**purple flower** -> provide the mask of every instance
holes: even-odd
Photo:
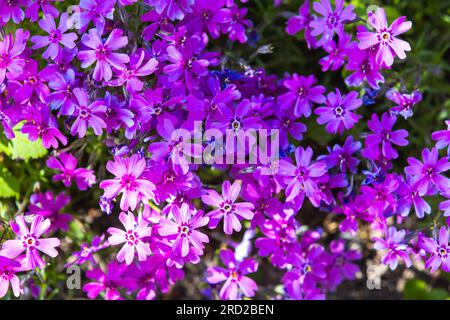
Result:
[[[431,136],[434,141],[435,139],[436,143],[436,148],[438,149],[442,149],[448,146],[448,152],[450,155],[450,120],[446,120],[445,122],[447,126],[447,130],[441,130],[433,132]]]
[[[310,5],[309,0],[305,0],[303,5],[299,6],[298,15],[291,17],[287,22],[285,30],[289,35],[295,35],[300,31],[304,29],[305,31],[305,40],[309,48],[316,46],[316,42],[315,38],[311,34],[311,29],[309,25],[313,18],[310,12]]]
[[[91,127],[96,135],[102,135],[102,129],[106,128],[106,124],[102,117],[105,113],[107,109],[103,101],[99,100],[92,102],[94,103],[89,104],[89,99],[87,94],[85,90],[80,88],[76,88],[72,91],[77,101],[77,107],[76,105],[75,115],[76,119],[72,125],[70,131],[72,135],[76,135],[80,138],[84,137],[89,126]]]
[[[8,0],[0,0],[0,20],[1,20],[5,23],[7,23],[11,18],[15,24],[17,24],[21,22],[25,18],[25,14],[21,7],[22,6],[27,7],[31,1],[27,0],[16,0],[12,1]]]
[[[40,71],[38,69],[38,62],[34,60],[29,59],[25,65],[22,72],[15,80],[19,80],[23,82],[22,86],[14,93],[14,99],[20,103],[24,103],[34,98],[33,94],[34,92],[41,102],[45,102],[46,97],[50,94],[50,91],[45,83],[45,82],[49,81],[55,69],[50,66],[46,67]]]
[[[19,277],[15,274],[19,271],[23,271],[21,269],[21,264],[17,260],[13,260],[5,257],[0,255],[0,298],[3,298],[7,294],[10,284],[15,297],[19,297],[23,293],[23,289]]]
[[[59,230],[67,231],[69,226],[69,222],[72,220],[72,216],[67,213],[60,213],[61,209],[67,205],[70,201],[70,197],[63,193],[61,193],[54,197],[52,190],[47,192],[34,194],[30,197],[30,204],[28,208],[30,214],[36,214],[49,219],[51,223],[51,227],[49,228],[48,232],[53,232]]]
[[[78,160],[72,154],[62,153],[57,156],[59,159],[55,157],[51,157],[46,161],[46,165],[50,168],[61,172],[61,173],[54,175],[52,179],[54,181],[62,181],[66,187],[70,187],[73,181],[75,182],[79,190],[83,191],[91,187],[91,185],[95,183],[96,179],[93,170],[82,168],[77,168]]]
[[[287,149],[289,145],[288,133],[296,140],[301,141],[303,138],[303,134],[308,130],[305,124],[296,121],[297,117],[293,114],[293,110],[289,109],[277,108],[275,112],[276,119],[268,121],[272,128],[277,128],[279,131],[280,147],[283,149]]]
[[[374,133],[368,135],[365,140],[366,149],[377,149],[381,143],[381,151],[382,155],[388,159],[395,159],[399,156],[397,152],[392,146],[392,144],[399,146],[406,146],[408,142],[406,138],[408,136],[408,132],[403,129],[392,131],[393,127],[396,123],[397,117],[393,115],[389,115],[388,113],[383,113],[381,120],[381,122],[376,114],[372,114],[371,120],[367,122],[369,129]]]
[[[5,80],[5,76],[9,79],[13,79],[17,78],[22,74],[23,68],[25,65],[25,61],[21,55],[26,47],[26,42],[29,36],[29,32],[22,29],[17,29],[15,32],[15,40],[12,34],[8,34],[4,37],[3,41],[0,41],[0,85]]]
[[[401,185],[400,192],[401,197],[399,200],[400,212],[401,216],[407,216],[410,211],[412,206],[414,206],[414,209],[418,218],[423,218],[425,214],[431,214],[431,207],[422,197],[427,194],[423,194],[424,190],[419,190],[420,185],[420,181],[417,181],[417,178],[412,178],[408,176],[406,178],[406,182]]]
[[[429,253],[429,257],[425,264],[425,268],[430,268],[433,273],[442,265],[442,269],[447,272],[450,272],[450,252],[449,235],[450,233],[447,227],[442,226],[439,231],[438,239],[429,238],[424,236],[421,233],[418,238],[419,240],[419,247],[423,249],[428,253]]]
[[[60,240],[56,238],[41,238],[41,235],[45,233],[50,227],[51,223],[49,219],[45,219],[39,215],[34,216],[29,230],[23,215],[15,217],[15,222],[11,221],[10,224],[13,231],[18,237],[18,239],[12,240],[8,240],[3,243],[0,255],[10,258],[15,258],[25,251],[26,251],[26,259],[23,264],[32,269],[37,267],[44,268],[45,264],[38,252],[38,250],[53,258],[59,255],[55,247],[60,246]]]
[[[344,28],[344,23],[356,19],[356,15],[353,11],[354,6],[349,5],[344,8],[344,0],[335,0],[335,9],[334,12],[329,0],[321,0],[318,2],[314,2],[313,7],[316,12],[323,16],[323,17],[313,19],[309,25],[312,29],[311,35],[316,36],[323,35],[317,42],[317,46],[322,46],[330,41],[333,37],[334,33],[342,33]]]
[[[99,185],[101,189],[104,189],[104,196],[109,199],[115,198],[120,193],[122,193],[120,208],[127,211],[130,207],[133,211],[140,201],[147,201],[155,196],[154,195],[153,191],[155,187],[153,183],[141,177],[146,168],[146,160],[135,154],[128,158],[115,157],[114,161],[108,161],[106,168],[109,172],[115,175],[115,178],[102,181]]]
[[[154,8],[158,14],[165,14],[171,20],[182,20],[186,14],[192,12],[192,7],[194,4],[194,0],[147,0],[146,2]]]
[[[362,100],[358,98],[358,92],[353,91],[342,97],[339,89],[336,89],[336,93],[332,92],[328,93],[325,103],[326,106],[315,108],[315,114],[319,116],[317,122],[322,125],[326,123],[326,129],[329,134],[336,134],[338,131],[342,136],[344,129],[349,130],[358,122],[360,116],[352,112],[362,105]]]
[[[383,65],[390,67],[393,63],[395,55],[401,59],[405,59],[406,57],[405,51],[410,51],[411,49],[409,43],[395,37],[407,31],[412,27],[412,23],[410,21],[406,21],[406,17],[398,17],[388,28],[385,12],[383,8],[378,8],[373,12],[369,12],[368,17],[368,21],[375,30],[375,32],[362,31],[357,33],[357,38],[360,42],[358,47],[363,50],[378,45],[378,50],[376,56],[376,60],[379,65]]]
[[[58,128],[58,124],[56,119],[50,112],[49,108],[44,105],[40,105],[36,104],[34,107],[30,107],[27,114],[25,116],[26,121],[21,128],[21,132],[27,134],[30,141],[36,141],[40,136],[42,140],[42,144],[47,150],[51,147],[58,148],[59,142],[63,145],[67,145],[67,138],[60,132]]]
[[[333,262],[332,266],[328,272],[328,283],[332,286],[330,287],[335,287],[341,283],[343,278],[350,280],[355,280],[356,273],[360,271],[360,269],[353,261],[362,259],[362,254],[356,250],[345,250],[345,241],[341,239],[331,241],[329,248],[332,255]]]
[[[322,47],[328,54],[328,55],[320,59],[319,63],[322,67],[322,71],[326,71],[330,69],[331,71],[335,71],[339,69],[344,63],[349,51],[353,46],[354,42],[351,42],[351,35],[346,33],[341,33],[343,34],[339,34],[339,41],[336,43],[335,41],[331,40]]]
[[[95,253],[109,246],[109,244],[106,240],[104,243],[104,235],[100,236],[95,236],[92,240],[91,245],[83,242],[80,246],[80,251],[73,252],[73,256],[77,259],[68,265],[76,264],[81,265],[89,261],[91,264],[95,265],[96,263],[94,259],[94,253]]]
[[[230,10],[229,14],[231,18],[229,22],[225,25],[224,29],[224,33],[228,33],[229,39],[232,41],[238,41],[241,43],[245,43],[248,39],[246,33],[246,27],[249,28],[253,25],[251,21],[247,19],[244,19],[248,11],[247,8],[240,8],[236,5],[232,5],[229,10]]]
[[[57,0],[35,0],[32,4],[28,6],[25,13],[26,17],[30,19],[30,21],[34,22],[38,20],[40,10],[44,15],[48,14],[52,15],[54,18],[58,17],[59,13],[58,9],[57,9],[52,5],[49,3]]]
[[[372,54],[367,50],[361,50],[358,48],[353,48],[348,52],[348,56],[352,58],[347,60],[349,61],[344,69],[354,72],[348,76],[345,81],[348,86],[361,86],[365,79],[371,87],[375,89],[379,89],[379,83],[384,83],[384,78],[380,71],[380,67],[375,61]]]
[[[409,165],[405,169],[405,173],[416,178],[419,185],[419,191],[423,194],[431,191],[432,185],[445,194],[450,194],[450,179],[440,174],[450,170],[450,163],[447,158],[438,159],[439,155],[438,150],[435,148],[430,149],[426,148],[422,150],[422,155],[423,163],[415,158],[409,156],[407,160]]]
[[[126,265],[130,265],[134,259],[136,251],[139,261],[145,261],[149,255],[151,255],[149,244],[143,241],[144,238],[150,236],[151,232],[151,227],[148,226],[148,222],[142,219],[136,219],[132,212],[124,213],[126,212],[121,212],[119,216],[120,221],[124,227],[125,231],[112,227],[108,228],[108,233],[112,235],[108,239],[108,243],[113,246],[124,243],[123,247],[118,252],[116,256],[118,261],[121,262],[125,261]]]
[[[284,80],[283,84],[289,91],[279,97],[279,101],[282,107],[288,109],[293,107],[295,116],[299,117],[303,116],[308,117],[311,115],[311,110],[313,103],[322,103],[326,100],[323,94],[326,88],[320,85],[314,86],[317,80],[314,75],[304,76],[299,76],[298,74],[294,73],[291,78]]]
[[[395,270],[398,264],[398,260],[400,259],[404,261],[406,267],[408,268],[412,265],[412,261],[407,252],[409,246],[406,244],[405,237],[406,232],[403,230],[397,231],[395,227],[391,226],[389,228],[385,239],[375,237],[374,239],[375,241],[374,248],[378,250],[388,250],[381,259],[384,264],[389,266],[391,270]]]
[[[199,32],[208,31],[214,39],[220,37],[220,26],[227,23],[231,20],[231,14],[229,9],[223,8],[225,4],[226,0],[208,1],[210,0],[196,0],[193,9],[193,13],[189,16],[188,25],[194,30]]]
[[[130,56],[130,65],[124,69],[118,70],[117,79],[108,82],[108,85],[113,86],[120,86],[124,84],[128,92],[137,91],[141,91],[144,84],[138,77],[142,77],[147,76],[155,72],[157,68],[159,62],[154,58],[149,59],[144,65],[145,53],[142,49],[141,51],[135,53]]]
[[[82,289],[86,292],[88,297],[91,299],[97,298],[100,293],[104,291],[104,296],[105,300],[118,300],[122,299],[120,295],[119,289],[123,288],[131,290],[135,289],[136,284],[132,279],[124,276],[125,271],[128,270],[126,266],[113,261],[107,265],[107,272],[103,272],[99,267],[86,272],[86,277],[95,281],[85,284]]]
[[[113,0],[81,0],[79,6],[82,9],[81,14],[77,12],[79,16],[76,27],[82,30],[86,30],[85,29],[91,21],[94,23],[96,29],[102,34],[106,24],[106,19],[112,20],[113,16],[115,1]]]
[[[295,151],[296,166],[284,160],[280,160],[280,175],[291,177],[293,176],[285,190],[288,202],[292,200],[299,195],[305,193],[307,197],[311,197],[314,193],[318,192],[317,182],[313,179],[323,176],[327,173],[325,161],[319,161],[312,163],[313,151],[310,147],[305,148],[298,147]]]
[[[391,89],[386,92],[386,97],[397,104],[396,106],[390,109],[391,113],[398,115],[399,114],[403,116],[406,119],[413,115],[413,111],[412,109],[415,104],[419,103],[422,99],[422,95],[419,90],[416,90],[410,94],[402,94],[392,89]]]
[[[59,44],[61,44],[65,47],[72,49],[76,46],[74,41],[78,38],[75,32],[65,34],[66,31],[71,28],[73,21],[71,20],[66,12],[61,14],[59,25],[57,29],[55,23],[53,16],[49,14],[44,15],[44,18],[38,21],[38,23],[41,28],[49,34],[48,36],[35,36],[31,37],[31,40],[34,44],[32,49],[38,49],[44,47],[48,45],[48,47],[42,55],[44,59],[50,58],[54,60],[60,55],[62,54],[62,50]]]
[[[90,49],[81,51],[77,54],[77,58],[82,61],[81,66],[82,68],[86,68],[96,62],[93,74],[94,80],[99,81],[104,80],[109,81],[112,76],[111,66],[119,70],[123,70],[126,69],[125,63],[128,63],[130,60],[127,54],[113,52],[128,45],[128,39],[126,36],[122,36],[123,31],[119,29],[113,29],[105,42],[101,39],[101,36],[97,29],[90,29],[88,34],[84,34],[81,39],[82,43]]]
[[[54,91],[47,97],[46,101],[50,103],[50,109],[56,109],[61,108],[61,113],[64,115],[68,115],[70,116],[74,114],[76,106],[76,100],[74,95],[73,90],[76,84],[76,80],[75,73],[73,69],[69,69],[64,73],[55,73],[53,79],[49,81],[48,86]]]
[[[196,230],[197,229],[208,224],[209,218],[203,216],[203,212],[190,209],[188,204],[184,203],[179,210],[176,206],[172,212],[173,218],[171,219],[164,218],[160,220],[158,230],[159,234],[172,242],[173,240],[172,249],[174,254],[185,258],[189,253],[192,246],[203,251],[204,247],[204,244],[209,242],[208,236]]]
[[[253,218],[254,214],[253,212],[254,208],[253,204],[249,202],[235,203],[241,191],[241,184],[235,181],[232,185],[229,181],[225,181],[222,185],[222,197],[214,190],[209,190],[206,194],[202,196],[202,201],[206,204],[211,206],[217,208],[206,215],[210,218],[209,227],[212,229],[216,227],[223,217],[223,229],[226,234],[232,234],[234,230],[238,232],[241,230],[241,224],[238,217],[249,220]]]
[[[357,141],[355,143],[352,136],[348,136],[343,146],[335,145],[332,149],[328,146],[329,155],[325,155],[318,157],[319,160],[323,159],[326,161],[328,168],[336,167],[337,166],[341,172],[345,172],[348,170],[353,173],[357,173],[357,167],[360,161],[355,157],[351,157],[354,153],[361,149],[361,142]]]
[[[227,269],[217,266],[207,268],[207,281],[211,284],[216,284],[225,281],[219,293],[220,299],[227,300],[237,300],[241,297],[240,290],[242,294],[247,297],[253,297],[258,288],[256,283],[250,278],[245,275],[256,272],[258,268],[258,264],[251,258],[246,259],[240,262],[236,260],[234,253],[230,250],[222,250],[220,253],[220,258],[227,268]]]

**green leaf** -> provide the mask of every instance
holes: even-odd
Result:
[[[30,141],[26,135],[20,132],[20,128],[22,127],[22,124],[19,124],[14,127],[15,138],[10,141],[9,147],[12,159],[22,159],[26,161],[30,159],[36,159],[42,157],[46,155],[47,151],[43,146],[40,138],[35,141]]]
[[[449,295],[447,291],[441,288],[433,288],[435,289],[430,288],[424,280],[418,279],[412,279],[407,282],[404,291],[404,298],[408,300],[443,300],[448,299]]]
[[[17,197],[19,196],[19,183],[17,179],[13,176],[11,174],[6,168],[1,168],[0,171],[0,198],[4,198]]]

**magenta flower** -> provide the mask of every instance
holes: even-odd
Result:
[[[158,231],[161,236],[165,237],[173,242],[172,250],[175,255],[179,255],[182,257],[186,257],[189,253],[191,245],[201,250],[205,249],[203,243],[208,243],[209,241],[208,237],[204,234],[196,230],[197,229],[208,224],[209,218],[203,216],[203,212],[190,209],[188,204],[184,203],[180,208],[176,207],[172,210],[173,220],[165,219],[161,219],[159,223]]]
[[[44,15],[49,14],[55,18],[58,17],[59,13],[58,9],[57,9],[52,5],[49,3],[54,2],[58,0],[34,0],[33,3],[28,6],[25,13],[26,17],[30,19],[30,21],[34,22],[38,20],[39,16],[39,12],[41,11]]]
[[[16,0],[12,1],[8,0],[0,0],[0,20],[6,23],[11,19],[12,19],[15,24],[17,24],[21,22],[25,18],[25,14],[21,7],[22,6],[26,7],[30,4],[30,0]]]
[[[294,73],[291,78],[284,80],[283,84],[289,91],[279,97],[279,101],[282,107],[288,109],[293,107],[294,111],[294,115],[298,117],[302,116],[309,117],[312,111],[311,110],[313,103],[322,103],[326,100],[323,94],[326,88],[320,85],[314,86],[317,81],[313,74],[307,77],[297,75],[299,74]]]
[[[148,61],[143,64],[145,57],[145,53],[142,49],[141,51],[135,53],[130,56],[130,65],[124,69],[118,71],[117,76],[118,78],[114,80],[108,82],[108,85],[113,86],[120,86],[125,84],[125,88],[130,92],[135,91],[141,91],[143,87],[144,83],[137,77],[142,77],[147,76],[155,72],[157,68],[159,62],[154,58],[149,59]]]
[[[56,238],[39,238],[51,227],[51,223],[49,219],[45,219],[39,215],[34,216],[29,229],[23,215],[15,217],[16,222],[12,221],[10,223],[12,230],[18,237],[18,239],[4,241],[0,254],[11,259],[15,258],[26,251],[26,259],[23,264],[28,268],[33,269],[37,267],[44,268],[45,264],[38,252],[38,250],[53,258],[57,256],[58,252],[55,248],[60,245],[60,240]]]
[[[406,119],[413,115],[413,106],[418,103],[422,100],[422,95],[419,90],[416,90],[410,94],[402,94],[392,89],[391,89],[386,92],[386,97],[397,104],[396,106],[390,109],[391,113],[398,115],[399,114],[403,116]]]
[[[410,51],[411,49],[409,43],[396,37],[397,36],[407,31],[412,27],[412,23],[410,21],[406,21],[406,17],[398,17],[388,28],[385,12],[383,8],[378,8],[373,12],[369,12],[368,17],[368,21],[375,30],[375,32],[371,32],[365,31],[357,33],[357,38],[360,42],[358,47],[363,50],[378,45],[378,50],[376,56],[376,60],[379,65],[383,65],[390,67],[393,63],[395,55],[404,60],[406,57],[405,51]]]
[[[207,281],[211,284],[216,284],[225,281],[219,293],[220,299],[227,300],[237,300],[243,295],[247,297],[253,297],[258,288],[256,283],[250,278],[245,275],[256,272],[258,268],[258,264],[253,259],[249,258],[242,261],[237,261],[234,254],[231,250],[222,250],[220,253],[220,258],[227,268],[227,269],[217,266],[207,268]]]
[[[65,34],[66,31],[71,28],[73,21],[71,20],[66,12],[61,14],[58,28],[56,28],[55,22],[53,17],[49,14],[44,15],[44,18],[38,21],[38,23],[41,28],[49,34],[48,36],[35,36],[31,37],[31,41],[35,44],[31,49],[38,49],[44,47],[48,45],[48,47],[42,55],[44,59],[50,58],[54,61],[62,52],[62,48],[58,45],[61,44],[65,47],[72,49],[76,46],[74,41],[78,38],[75,32]]]
[[[10,284],[15,297],[19,297],[23,293],[23,289],[19,277],[15,274],[19,271],[23,271],[21,269],[21,265],[18,261],[7,258],[3,256],[0,256],[0,298],[3,298],[7,294]]]
[[[395,227],[391,226],[389,228],[385,239],[375,237],[374,239],[375,241],[374,248],[378,250],[386,250],[386,252],[381,259],[384,264],[389,266],[391,270],[395,270],[397,267],[399,259],[403,260],[407,269],[412,265],[412,261],[407,252],[408,250],[408,246],[405,240],[406,231],[404,230],[397,231]]]
[[[27,110],[28,112],[25,117],[26,121],[21,128],[21,132],[28,135],[28,139],[31,141],[36,141],[40,137],[42,140],[42,144],[47,150],[51,147],[57,149],[60,143],[65,146],[68,141],[58,128],[58,123],[55,117],[50,112],[48,106],[37,104]]]
[[[146,2],[150,5],[154,7],[155,11],[159,14],[165,14],[171,20],[182,20],[185,16],[185,14],[192,12],[192,5],[194,4],[194,0],[147,0]]]
[[[123,247],[119,251],[116,256],[118,261],[121,262],[125,261],[126,265],[130,265],[134,259],[136,253],[137,253],[139,261],[145,261],[150,254],[151,256],[151,251],[148,243],[144,242],[143,239],[150,236],[151,232],[148,222],[142,219],[136,219],[132,212],[124,213],[126,212],[121,212],[119,216],[120,221],[124,227],[125,231],[112,227],[107,230],[111,235],[108,239],[108,243],[111,245],[116,245],[124,243]]]
[[[94,174],[93,170],[88,169],[84,168],[77,168],[78,160],[73,155],[65,153],[61,153],[56,157],[51,157],[46,161],[46,165],[50,168],[61,172],[61,173],[54,175],[52,179],[54,181],[62,181],[66,187],[70,187],[73,181],[74,181],[78,188],[78,189],[83,191],[89,188],[96,182],[96,178]]]
[[[107,109],[103,101],[99,100],[92,102],[94,103],[89,104],[89,99],[87,94],[85,90],[80,88],[76,88],[72,91],[77,101],[77,106],[75,112],[76,119],[72,125],[70,131],[72,135],[76,135],[80,138],[85,137],[88,127],[91,127],[96,135],[101,135],[103,131],[101,130],[106,128],[106,124],[103,118],[105,114]]]
[[[420,191],[421,183],[417,178],[412,178],[409,176],[406,177],[406,182],[402,183],[399,194],[400,198],[399,197],[400,215],[403,216],[408,216],[412,207],[414,207],[415,212],[418,218],[422,218],[427,214],[431,214],[431,207],[422,197],[426,195],[423,187]]]
[[[349,5],[344,8],[344,0],[335,0],[335,9],[333,10],[329,0],[321,0],[318,2],[314,2],[313,7],[316,12],[323,16],[312,20],[309,25],[313,29],[311,33],[314,36],[322,35],[320,39],[317,42],[318,47],[322,46],[330,41],[335,33],[342,33],[344,28],[344,23],[351,21],[356,19],[356,15],[353,11],[354,6]]]
[[[245,43],[248,39],[246,33],[246,27],[249,28],[254,24],[249,20],[244,18],[248,12],[248,8],[240,8],[236,5],[230,6],[230,14],[229,12],[231,18],[229,22],[225,25],[224,29],[224,33],[228,33],[230,41],[238,41],[241,43]]]
[[[317,182],[313,179],[323,176],[327,173],[326,169],[327,165],[324,161],[319,161],[312,163],[313,151],[310,147],[305,148],[298,147],[295,151],[296,166],[284,160],[280,160],[280,175],[290,177],[292,177],[285,191],[287,196],[286,201],[291,201],[296,197],[305,193],[307,197],[311,197],[314,193],[318,192]]]
[[[349,59],[345,69],[354,72],[348,76],[345,81],[348,86],[361,86],[365,79],[371,87],[375,89],[379,89],[379,84],[385,81],[383,76],[380,71],[380,67],[375,61],[369,50],[361,50],[358,48],[354,48],[349,51],[348,55],[352,59]]]
[[[399,182],[394,174],[389,174],[382,183],[374,184],[371,188],[371,186],[364,185],[360,187],[360,193],[359,199],[360,203],[363,203],[365,208],[371,217],[376,220],[381,218],[381,223],[384,223],[383,214],[391,210],[391,212],[395,212],[397,208],[396,194],[395,192],[399,186]]]
[[[423,163],[412,156],[407,159],[409,165],[405,169],[405,173],[417,178],[419,186],[419,191],[423,194],[431,191],[432,185],[445,194],[450,194],[450,179],[441,174],[450,169],[450,163],[446,157],[438,159],[439,155],[438,150],[435,148],[430,149],[426,148],[422,150],[422,157]]]
[[[353,48],[354,44],[351,40],[351,35],[346,33],[339,34],[339,39],[337,43],[335,41],[331,40],[322,47],[328,54],[328,55],[320,59],[319,63],[322,67],[322,71],[326,71],[328,70],[335,71],[339,69],[345,62],[345,60],[351,48]]]
[[[154,197],[154,192],[155,187],[153,183],[141,177],[146,168],[146,160],[135,154],[128,158],[115,157],[114,161],[108,161],[106,168],[109,172],[115,175],[115,178],[102,181],[99,186],[104,190],[104,196],[109,199],[116,197],[120,193],[122,193],[120,208],[127,211],[130,207],[133,211],[140,201],[147,201]]]
[[[309,49],[316,46],[316,42],[315,38],[311,34],[311,29],[309,25],[313,18],[310,12],[310,4],[309,0],[305,0],[301,6],[300,6],[298,11],[298,15],[291,17],[287,22],[285,30],[289,35],[295,35],[300,31],[304,29],[305,39]]]
[[[319,116],[317,122],[322,125],[326,123],[326,131],[331,134],[336,134],[337,132],[342,135],[344,129],[349,130],[358,122],[360,116],[352,112],[362,105],[362,100],[358,98],[358,93],[354,91],[351,92],[346,95],[341,96],[339,89],[336,89],[336,93],[332,92],[329,93],[325,102],[326,106],[315,108],[315,114]]]
[[[124,288],[130,290],[135,290],[135,282],[132,278],[125,277],[124,273],[126,272],[127,266],[119,264],[115,260],[107,265],[107,272],[103,272],[99,267],[86,272],[86,277],[95,281],[87,283],[83,287],[83,291],[85,291],[90,299],[96,299],[100,293],[104,292],[104,296],[105,300],[121,300],[119,289]]]
[[[239,195],[241,190],[241,183],[235,182],[231,185],[230,181],[225,181],[222,185],[222,197],[214,190],[209,190],[206,195],[202,195],[202,201],[208,205],[217,208],[206,215],[210,218],[209,227],[212,229],[216,227],[222,218],[224,219],[223,229],[226,234],[232,234],[234,230],[238,232],[241,230],[241,224],[238,217],[245,219],[250,220],[255,216],[253,212],[254,208],[253,204],[249,202],[235,203],[235,202]]]
[[[5,80],[5,76],[9,79],[14,79],[20,76],[25,65],[25,60],[21,55],[25,49],[27,40],[29,36],[29,32],[22,29],[17,29],[15,32],[15,40],[12,34],[8,34],[4,37],[3,41],[0,41],[0,85]]]
[[[446,120],[445,122],[447,126],[447,130],[441,130],[433,132],[431,136],[434,141],[436,141],[436,148],[438,149],[442,149],[448,146],[448,152],[450,155],[450,120]]]
[[[338,285],[342,282],[343,278],[350,280],[354,280],[357,274],[360,270],[357,264],[354,263],[355,260],[359,260],[362,258],[362,254],[359,251],[351,249],[349,250],[345,250],[345,241],[342,239],[331,241],[329,248],[330,248],[330,253],[332,254],[333,264],[331,268],[328,273],[328,280],[333,288]]]
[[[393,115],[389,115],[388,113],[383,113],[381,120],[381,123],[375,112],[367,123],[369,128],[374,133],[368,135],[365,140],[366,148],[369,149],[377,148],[381,143],[381,151],[382,155],[388,159],[395,159],[399,156],[397,152],[392,146],[392,144],[399,146],[405,146],[408,144],[408,140],[405,138],[408,136],[408,132],[403,129],[392,131],[393,128],[397,120],[397,117]]]
[[[52,191],[48,191],[44,193],[39,193],[31,195],[30,200],[30,204],[28,208],[30,214],[36,214],[49,219],[51,223],[51,227],[49,228],[48,232],[54,232],[60,229],[67,232],[69,226],[69,222],[72,221],[72,217],[70,214],[61,212],[61,209],[67,205],[71,201],[70,197],[63,193],[54,196]]]
[[[450,233],[447,227],[442,226],[439,231],[438,239],[429,238],[424,236],[421,233],[419,236],[419,244],[420,248],[424,249],[428,254],[429,252],[429,257],[425,264],[425,268],[430,268],[433,273],[437,271],[442,264],[442,269],[447,272],[450,272],[450,250],[449,237]]]
[[[361,149],[361,142],[353,140],[353,136],[348,136],[343,146],[335,145],[332,149],[329,147],[327,148],[330,154],[328,155],[319,156],[319,160],[323,159],[326,161],[328,168],[336,167],[337,166],[341,172],[345,172],[348,170],[356,175],[357,171],[357,167],[360,161],[357,158],[352,156],[356,152]]]
[[[113,29],[105,42],[101,39],[101,36],[97,29],[90,29],[88,34],[84,34],[81,39],[82,43],[90,49],[81,51],[77,54],[77,58],[82,61],[81,66],[82,68],[86,68],[96,62],[93,74],[94,80],[99,81],[104,80],[109,81],[112,76],[111,66],[118,70],[122,70],[126,69],[125,63],[130,62],[130,60],[127,54],[113,52],[128,45],[128,39],[126,36],[122,36],[123,31],[119,29]]]
[[[193,14],[189,16],[193,19],[188,22],[188,23],[191,28],[200,32],[204,31],[208,31],[213,38],[218,38],[220,35],[220,26],[227,23],[231,20],[231,13],[229,9],[223,8],[227,0],[207,1],[209,0],[196,0],[193,9]]]

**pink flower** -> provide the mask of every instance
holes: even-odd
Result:
[[[42,268],[46,266],[38,251],[40,251],[53,258],[57,256],[59,252],[54,248],[60,245],[60,240],[56,238],[48,238],[44,239],[39,237],[43,234],[50,228],[51,224],[50,219],[44,219],[41,215],[36,215],[31,222],[31,228],[29,229],[22,214],[16,217],[15,222],[11,221],[10,224],[13,231],[18,237],[18,239],[4,241],[0,254],[8,258],[15,258],[26,251],[26,258],[25,265],[31,269],[37,267]]]
[[[145,220],[136,219],[132,212],[127,212],[129,213],[121,212],[118,218],[125,228],[125,231],[112,227],[107,230],[111,235],[108,239],[108,243],[111,245],[117,245],[123,243],[125,243],[116,256],[118,261],[121,262],[125,261],[126,265],[130,265],[135,256],[135,252],[137,252],[139,261],[145,261],[150,254],[151,256],[151,251],[148,243],[144,242],[142,239],[151,235],[151,228]]]
[[[250,220],[252,219],[254,214],[252,210],[254,210],[253,204],[249,202],[235,203],[236,200],[239,195],[241,188],[240,183],[235,182],[231,185],[230,181],[225,181],[222,186],[222,197],[214,190],[209,190],[207,194],[202,196],[202,200],[205,204],[218,208],[210,212],[207,215],[210,219],[209,227],[212,229],[216,227],[222,218],[224,219],[224,224],[223,229],[226,234],[232,234],[234,230],[238,232],[241,230],[241,224],[238,217]]]
[[[0,298],[4,297],[8,291],[10,284],[13,291],[14,297],[19,297],[23,292],[19,277],[16,274],[17,271],[21,271],[21,265],[18,261],[9,259],[0,255]]]
[[[147,180],[140,178],[145,170],[146,168],[146,161],[135,154],[128,158],[124,158],[116,157],[114,161],[109,161],[106,166],[107,170],[116,176],[116,178],[105,180],[100,183],[100,188],[105,190],[104,196],[109,199],[116,197],[118,193],[123,193],[119,207],[123,210],[128,210],[130,207],[133,211],[140,201],[146,201],[154,197],[153,191],[155,187],[153,183]]]
[[[56,170],[61,171],[61,173],[54,175],[52,179],[54,181],[62,181],[66,187],[70,187],[73,181],[75,182],[79,190],[83,191],[90,187],[96,182],[96,178],[92,170],[84,168],[77,168],[78,161],[73,155],[65,153],[61,153],[58,157],[51,157],[46,161],[46,165],[50,168]]]
[[[363,50],[374,46],[378,45],[378,50],[376,56],[376,60],[378,64],[390,67],[393,63],[395,55],[404,60],[406,57],[405,51],[410,51],[411,49],[409,43],[395,37],[407,31],[412,27],[412,23],[410,21],[406,21],[406,17],[398,17],[388,28],[385,12],[383,8],[377,8],[375,11],[368,14],[368,20],[370,24],[375,30],[377,32],[371,32],[365,31],[357,33],[357,37],[360,41],[359,48]]]
[[[128,45],[128,39],[126,36],[122,36],[122,30],[118,29],[114,29],[104,43],[103,42],[97,29],[90,29],[88,34],[84,34],[81,40],[83,44],[90,48],[90,50],[81,51],[77,54],[78,59],[82,60],[81,67],[86,68],[96,62],[96,65],[94,69],[93,77],[96,81],[100,81],[103,79],[109,81],[112,76],[111,66],[119,70],[122,70],[126,68],[124,64],[129,62],[129,57],[125,54],[112,52]]]

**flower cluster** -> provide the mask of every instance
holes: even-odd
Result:
[[[64,245],[74,250],[64,263],[88,268],[83,290],[89,298],[120,299],[126,298],[153,299],[168,292],[177,281],[189,277],[187,265],[196,265],[201,270],[205,297],[227,299],[250,297],[274,298],[258,291],[261,265],[268,264],[277,270],[282,289],[278,296],[284,299],[324,299],[344,281],[360,276],[361,249],[352,241],[364,225],[375,250],[380,251],[380,260],[394,270],[400,263],[409,268],[421,259],[430,271],[450,271],[449,227],[438,214],[430,228],[420,229],[402,224],[408,218],[425,220],[434,210],[428,202],[432,196],[444,216],[450,216],[450,180],[445,176],[449,169],[450,127],[434,132],[431,137],[436,144],[400,162],[399,151],[409,144],[409,133],[402,127],[423,97],[419,89],[409,93],[386,81],[385,74],[412,49],[402,38],[413,24],[400,16],[389,25],[383,7],[367,13],[367,26],[343,0],[305,1],[287,22],[286,31],[290,36],[302,32],[309,49],[325,51],[319,62],[323,72],[345,70],[347,89],[321,85],[319,77],[294,71],[281,77],[242,63],[215,46],[222,39],[237,47],[251,42],[252,23],[248,9],[238,0],[146,0],[142,1],[86,0],[61,13],[50,1],[0,1],[0,22],[9,26],[35,20],[41,29],[33,33],[18,27],[0,40],[0,120],[5,138],[12,141],[22,136],[50,151],[43,174],[53,175],[39,186],[5,229],[10,238],[0,241],[0,297],[7,295],[9,284],[15,297],[24,294],[19,276],[26,272],[46,268],[58,254],[57,249],[81,219],[63,210],[72,201],[75,207],[93,193],[109,227],[103,223],[94,229],[100,234],[75,248],[71,242]],[[256,151],[257,139],[247,132],[258,132],[276,130],[279,138],[279,158],[264,163],[261,149]],[[308,224],[301,214],[306,206],[327,214],[339,224],[331,242],[322,228]],[[343,143],[327,146],[308,145],[309,126],[318,126],[321,133],[342,138]],[[391,103],[389,110],[370,109],[361,91],[375,90],[374,100],[381,98],[381,91]],[[221,137],[236,141],[236,148],[220,145]],[[50,189],[64,186],[68,191],[59,193]],[[94,220],[86,211],[84,221]],[[80,195],[72,200],[70,190]]]

